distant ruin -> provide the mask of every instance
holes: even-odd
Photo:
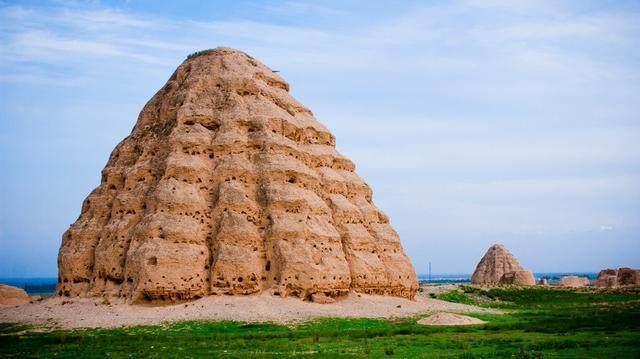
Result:
[[[535,285],[535,279],[532,273],[524,269],[513,255],[502,245],[496,244],[490,247],[478,264],[471,278],[471,283],[475,285],[515,285],[530,286]]]
[[[617,269],[604,269],[599,272],[595,285],[596,287],[605,288],[634,287],[640,286],[640,270],[629,268],[621,268]]]

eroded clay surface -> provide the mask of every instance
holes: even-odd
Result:
[[[137,300],[187,300],[213,294],[248,294],[267,291],[283,296],[316,297],[335,297],[353,291],[413,298],[418,288],[415,272],[387,216],[373,205],[371,188],[356,174],[354,163],[336,151],[334,136],[307,109],[289,94],[289,84],[269,68],[243,52],[218,47],[183,62],[164,86],[144,107],[131,134],[116,147],[103,171],[101,184],[84,201],[80,217],[64,235],[59,254],[59,273],[58,294],[68,296],[117,296]]]

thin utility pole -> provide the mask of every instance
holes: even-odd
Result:
[[[429,272],[428,279],[430,283],[431,281],[431,262],[429,262]]]

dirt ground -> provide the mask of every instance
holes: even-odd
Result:
[[[402,298],[351,293],[346,297],[332,304],[321,304],[304,301],[297,298],[282,298],[265,293],[260,295],[242,296],[211,296],[185,303],[160,306],[140,305],[130,305],[122,301],[103,302],[101,298],[80,298],[68,299],[57,297],[50,298],[34,303],[17,306],[0,308],[0,322],[23,323],[32,324],[39,327],[78,328],[104,328],[141,325],[155,325],[172,322],[198,320],[229,320],[245,322],[264,322],[287,323],[304,321],[320,317],[367,318],[384,318],[405,317],[438,312],[472,313],[485,312],[496,312],[489,309],[454,303],[418,296],[413,301]]]

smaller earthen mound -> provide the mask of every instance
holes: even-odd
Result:
[[[11,286],[0,284],[0,306],[12,306],[24,304],[29,302],[30,298],[26,292],[22,289]]]
[[[601,270],[595,283],[595,286],[601,288],[635,287],[640,285],[640,270],[629,268],[621,268],[617,269],[607,269]]]
[[[575,288],[578,287],[582,287],[590,285],[590,281],[589,279],[585,277],[573,276],[566,276],[561,278],[558,284],[561,287],[571,287]]]
[[[534,286],[536,283],[535,278],[530,271],[522,270],[515,271],[509,272],[503,275],[499,282],[500,285],[506,285],[527,286]]]
[[[439,312],[434,314],[420,320],[416,323],[423,325],[436,326],[451,326],[470,325],[474,325],[483,324],[487,322],[475,318],[452,313],[443,312]]]
[[[489,248],[487,252],[479,262],[471,278],[471,283],[475,285],[517,285],[528,286],[535,285],[535,279],[532,273],[526,270],[521,266],[516,258],[502,245],[496,244]]]

